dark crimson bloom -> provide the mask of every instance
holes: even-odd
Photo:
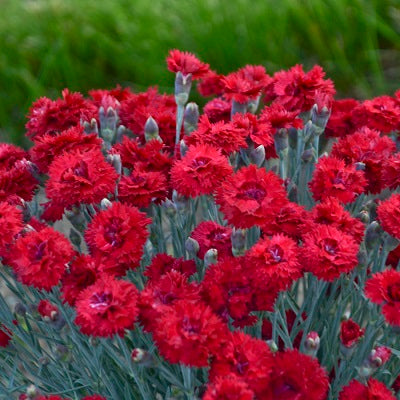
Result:
[[[329,386],[328,377],[326,371],[321,367],[316,358],[301,353],[297,350],[285,350],[287,351],[275,353],[272,363],[272,375],[270,376],[269,383],[261,398],[267,400],[326,400]]]
[[[395,380],[392,385],[392,389],[394,390],[396,394],[400,391],[400,376],[399,374]]]
[[[203,400],[254,400],[254,392],[250,390],[247,384],[244,380],[239,379],[236,375],[232,374],[230,375],[217,377],[214,383],[209,385],[206,392],[203,397]]]
[[[81,254],[71,263],[68,270],[62,278],[62,296],[65,301],[72,306],[74,305],[79,294],[85,289],[93,284],[94,284],[102,269],[102,266],[97,264],[93,258],[89,255]]]
[[[251,390],[255,392],[256,398],[264,399],[264,395],[270,384],[271,375],[273,368],[274,359],[268,345],[262,340],[254,338],[240,331],[237,331],[230,334],[230,339],[222,351],[216,354],[212,362],[209,377],[211,383],[217,382],[218,377],[231,375],[235,376],[238,380],[246,382]]]
[[[3,347],[3,348],[8,346],[12,338],[12,333],[5,325],[0,323],[0,348]]]
[[[139,319],[145,330],[150,332],[159,329],[158,318],[162,316],[171,305],[181,300],[189,301],[198,303],[200,301],[199,288],[197,284],[193,282],[189,283],[186,276],[176,270],[172,270],[162,275],[157,279],[153,279],[149,280],[144,289],[140,294],[139,303],[138,303],[140,312]]]
[[[231,112],[231,102],[229,102],[220,98],[215,98],[206,104],[203,109],[204,115],[208,117],[209,121],[212,123],[216,123],[221,121],[226,122],[230,122]]]
[[[231,238],[232,230],[231,228],[222,226],[212,221],[203,221],[193,230],[190,236],[191,237],[198,242],[200,248],[197,254],[199,258],[203,259],[205,254],[209,249],[213,248],[217,249],[218,253],[218,258],[220,259],[226,256],[232,256],[232,247]]]
[[[175,73],[181,72],[183,76],[192,75],[192,79],[194,80],[202,78],[206,76],[209,71],[209,65],[202,62],[194,55],[188,52],[183,52],[179,50],[175,49],[170,51],[167,58],[167,62],[168,70]]]
[[[98,395],[93,395],[89,396],[86,396],[80,400],[107,400],[106,397],[105,397]]]
[[[49,179],[46,185],[46,196],[54,203],[62,208],[71,208],[73,205],[98,203],[109,194],[114,192],[115,187],[118,176],[113,166],[106,162],[103,155],[100,150],[95,149],[84,152],[77,150],[65,153],[55,158],[49,169]]]
[[[6,171],[14,167],[14,166],[17,161],[29,160],[29,156],[27,152],[21,148],[11,144],[5,143],[0,143],[0,170],[4,170]]]
[[[210,307],[201,302],[194,302],[182,300],[173,304],[169,307],[160,315],[156,322],[156,329],[152,331],[154,340],[161,354],[168,362],[175,363],[181,363],[189,366],[200,367],[207,367],[210,356],[220,353],[229,331],[227,327],[213,311]]]
[[[270,171],[266,171],[262,168],[258,168],[254,165],[242,168],[239,171],[225,179],[217,192],[216,200],[225,216],[228,221],[237,227],[246,228],[256,225],[262,226],[275,217],[279,210],[288,203],[282,180],[274,173]]]
[[[191,133],[191,136],[185,139],[188,145],[192,144],[205,143],[213,146],[222,151],[222,153],[227,155],[242,148],[247,148],[246,138],[248,134],[247,130],[242,127],[237,126],[233,123],[229,122],[225,123],[221,121],[213,124],[209,120],[207,116],[203,114],[200,118],[197,130]]]
[[[218,74],[214,71],[210,70],[201,80],[198,84],[197,88],[200,94],[205,97],[211,96],[215,95],[218,96],[222,95],[224,90],[224,86],[222,82],[223,75]]]
[[[20,232],[23,228],[23,224],[22,213],[18,208],[5,202],[0,202],[0,255],[2,255],[9,245],[11,245],[15,238]]]
[[[383,229],[393,236],[400,239],[400,194],[393,194],[386,200],[381,202],[378,207],[377,210],[378,219]]]
[[[74,250],[66,237],[51,227],[48,227],[38,232],[36,231],[30,231],[24,236],[20,236],[15,243],[11,250],[13,257],[9,259],[10,264],[14,270],[19,280],[24,284],[33,286],[39,289],[43,289],[49,291],[54,286],[58,284],[65,271],[65,265],[70,262],[74,254]]]
[[[56,319],[56,318],[59,313],[59,311],[57,307],[48,300],[41,300],[38,305],[37,310],[42,317],[45,317],[52,320]]]
[[[235,321],[235,325],[243,326],[247,325],[251,325],[256,321],[256,317],[249,315],[255,309],[254,302],[254,298],[255,292],[253,284],[255,277],[246,266],[245,261],[243,257],[228,257],[208,267],[201,285],[202,295],[204,299],[216,313],[226,320],[230,317]],[[271,301],[272,306],[275,300],[275,296]],[[270,293],[266,291],[264,286],[264,292],[269,295]]]
[[[188,277],[196,272],[196,263],[192,260],[184,260],[184,258],[175,258],[169,255],[164,253],[160,253],[155,256],[152,260],[150,265],[146,269],[144,273],[150,280],[155,281],[159,280],[162,276],[171,271],[176,271]]]
[[[301,277],[301,267],[299,261],[299,248],[294,240],[282,234],[276,234],[271,237],[265,237],[261,239],[247,252],[246,257],[248,263],[254,266],[257,270],[257,279],[268,282],[272,281],[276,281],[276,286],[281,290],[285,290],[297,279]]]
[[[83,290],[80,294],[75,304],[77,316],[75,321],[80,327],[82,333],[93,336],[110,337],[116,334],[124,336],[125,329],[132,329],[138,313],[137,303],[138,293],[136,286],[129,282],[115,279],[107,275],[104,275],[92,285]]]
[[[154,171],[149,172],[140,170],[134,170],[127,176],[122,176],[118,186],[118,197],[120,201],[137,207],[147,207],[152,203],[159,203],[166,198],[168,190],[167,178],[162,172]]]
[[[383,346],[377,346],[372,350],[370,354],[369,359],[370,362],[377,367],[379,367],[383,365],[388,362],[392,354],[392,352],[389,347]]]
[[[396,269],[400,260],[400,246],[399,244],[396,248],[389,252],[385,265],[390,266],[395,269]]]
[[[339,395],[339,400],[397,400],[393,394],[390,389],[386,387],[383,383],[376,380],[370,377],[366,386],[354,379],[346,386],[342,390]]]
[[[70,152],[72,150],[86,151],[96,149],[100,150],[101,148],[102,141],[96,133],[88,134],[84,133],[83,127],[77,126],[55,134],[46,134],[37,138],[35,141],[34,145],[30,150],[31,159],[43,174],[47,172],[52,161],[58,156],[66,152]]]
[[[48,395],[50,396],[39,395],[38,397],[34,397],[34,400],[70,400],[72,399],[68,398],[61,397],[57,395]]]
[[[400,326],[400,271],[389,269],[382,272],[374,274],[371,279],[366,282],[365,289],[366,296],[374,303],[382,305],[382,312],[387,322],[392,325],[396,326]]]
[[[97,259],[101,259],[103,265],[103,271],[117,276],[124,275],[127,269],[132,269],[138,266],[140,260],[143,254],[143,247],[149,234],[146,226],[152,222],[145,214],[141,212],[135,207],[122,204],[117,202],[113,202],[111,207],[98,213],[89,224],[85,234],[85,238],[91,251],[92,256]]]
[[[364,171],[368,184],[366,188],[366,192],[376,193],[380,192],[383,187],[382,175],[382,171],[384,167],[384,161],[390,157],[395,152],[396,148],[394,141],[387,137],[381,137],[379,132],[364,127],[363,129],[352,134],[342,138],[334,145],[330,156],[343,159],[348,166],[352,165],[358,162],[362,163],[366,166]]]
[[[274,102],[281,104],[289,111],[298,111],[302,112],[309,111],[316,102],[316,95],[324,94],[331,96],[335,95],[334,83],[329,79],[324,80],[325,73],[321,67],[316,64],[308,73],[304,73],[302,65],[297,65],[286,71],[280,71],[274,74],[272,83],[268,91],[269,100],[274,100]]]
[[[363,171],[358,171],[354,165],[346,165],[344,161],[334,157],[329,156],[327,157],[321,157],[318,162],[311,181],[310,180],[309,186],[315,200],[322,200],[328,197],[334,197],[344,203],[349,203],[355,200],[355,198],[365,190],[366,182]]]
[[[341,203],[337,198],[327,197],[322,202],[315,205],[311,211],[310,218],[311,216],[312,221],[318,224],[323,224],[332,226],[345,233],[350,235],[355,239],[357,243],[361,242],[364,236],[365,226],[361,221],[351,216],[349,212],[345,210]],[[313,224],[310,224],[303,229],[308,230],[313,230]]]
[[[176,121],[175,117],[176,107],[174,96],[158,93],[156,88],[150,88],[145,92],[131,95],[127,100],[121,102],[121,106],[118,114],[122,124],[132,131],[135,135],[139,135],[140,139],[144,144],[144,129],[147,119],[151,116],[157,123],[159,130],[159,134],[163,141],[169,146],[174,146],[175,136],[175,127]]]
[[[361,328],[358,324],[351,319],[349,319],[342,322],[340,326],[340,340],[343,345],[348,348],[352,347],[364,336],[365,330]]]
[[[172,187],[176,189],[178,193],[187,197],[195,197],[206,194],[212,194],[226,177],[230,176],[233,171],[226,156],[222,155],[220,150],[208,144],[199,144],[190,146],[184,157],[180,160],[176,160],[171,169],[171,181]]]
[[[118,154],[121,156],[122,166],[131,170],[135,169],[147,171],[162,172],[167,176],[169,175],[169,171],[172,164],[172,159],[169,154],[165,150],[165,145],[156,140],[151,140],[142,146],[136,139],[131,139],[124,135],[122,143],[119,143],[114,146],[111,152],[113,154]]]
[[[27,136],[34,140],[41,136],[50,133],[50,134],[66,130],[74,126],[79,126],[82,120],[87,121],[97,117],[97,108],[91,102],[87,100],[79,93],[70,92],[67,88],[62,91],[62,98],[54,101],[44,96],[35,102],[30,109],[26,126],[27,132]]]
[[[396,153],[384,161],[382,173],[382,177],[383,185],[388,187],[391,189],[396,189],[400,184],[400,153]]]
[[[353,119],[353,112],[356,107],[360,104],[357,100],[350,98],[349,99],[337,100],[333,100],[332,104],[331,113],[326,127],[324,133],[326,137],[342,137],[346,136],[355,132],[356,126]]]
[[[387,96],[380,96],[382,97],[377,97],[371,100],[366,100],[360,105],[354,109],[353,116],[353,120],[356,126],[360,127],[365,126],[386,133],[400,129],[400,105],[397,99]]]
[[[360,247],[351,235],[346,234],[334,227],[326,225],[317,225],[315,228],[304,236],[303,247],[302,252],[304,267],[320,279],[330,282],[337,278],[343,273],[347,273],[354,269],[358,264],[357,254]]]

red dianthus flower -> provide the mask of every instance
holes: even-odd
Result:
[[[348,348],[352,347],[364,336],[365,330],[361,328],[358,324],[351,319],[341,322],[340,329],[340,340],[343,345]]]
[[[389,269],[382,272],[374,274],[371,279],[366,282],[365,289],[366,296],[374,303],[383,305],[382,312],[387,322],[392,325],[396,326],[400,326],[400,271]]]
[[[201,78],[205,76],[209,71],[209,65],[202,62],[194,55],[188,52],[183,52],[179,50],[175,49],[170,51],[167,58],[167,62],[168,70],[175,73],[181,72],[183,76],[192,75],[193,80]]]
[[[10,205],[5,202],[0,202],[0,255],[2,255],[6,249],[14,240],[17,234],[22,230],[23,226],[22,212],[14,206]]]
[[[223,75],[220,75],[215,72],[210,70],[201,80],[198,84],[197,88],[200,94],[205,97],[216,95],[217,96],[222,95],[224,90],[224,86],[222,82]]]
[[[342,390],[339,395],[339,400],[397,400],[393,394],[383,383],[371,378],[368,381],[366,386],[354,379],[346,386]]]
[[[223,181],[217,193],[216,201],[221,206],[221,210],[229,222],[238,227],[247,228],[256,225],[262,226],[275,216],[284,205],[288,202],[282,180],[274,173],[261,168],[257,168],[254,164],[243,168]]]
[[[348,135],[354,133],[356,127],[353,120],[353,112],[356,107],[360,104],[357,100],[350,98],[349,99],[337,100],[333,100],[332,104],[331,113],[326,127],[324,133],[326,137],[343,137]]]
[[[204,395],[203,400],[254,400],[254,392],[250,390],[246,382],[240,379],[235,375],[231,374],[232,375],[223,376],[216,378],[214,383],[209,385],[205,394]]]
[[[208,144],[197,144],[199,145],[190,146],[184,157],[180,160],[176,160],[171,170],[171,183],[178,193],[188,197],[193,197],[206,194],[212,194],[225,178],[232,174],[233,170],[228,161],[227,157],[221,154],[220,150]]]
[[[388,199],[380,203],[377,209],[377,215],[383,229],[391,235],[399,239],[400,239],[400,194],[392,194]]]
[[[0,323],[0,348],[3,347],[7,347],[10,342],[12,338],[12,332],[4,325]]]
[[[146,216],[135,207],[114,202],[111,207],[98,213],[89,224],[85,234],[85,238],[94,258],[101,259],[103,265],[103,271],[115,275],[123,275],[128,268],[136,268],[143,254],[143,247],[149,234],[146,228],[152,222]]]
[[[105,337],[110,337],[117,334],[123,337],[125,329],[132,329],[136,318],[138,314],[137,302],[138,292],[136,288],[132,283],[115,279],[107,275],[104,275],[93,284],[81,292],[76,302],[76,310],[77,316],[75,321],[80,327],[82,333],[89,335]]]
[[[162,276],[171,271],[176,271],[188,277],[196,272],[196,263],[192,260],[185,260],[182,258],[175,258],[171,256],[164,253],[160,253],[155,256],[152,260],[150,265],[146,269],[144,273],[150,280],[155,281],[159,280]]]
[[[105,397],[98,395],[93,395],[89,396],[86,396],[80,400],[107,400],[106,397]]]
[[[48,227],[38,232],[36,231],[30,231],[24,236],[19,237],[12,248],[12,256],[10,263],[16,274],[18,279],[24,284],[33,286],[39,289],[49,290],[54,286],[58,284],[65,271],[65,265],[70,261],[74,254],[74,250],[66,237],[52,228]]]
[[[387,186],[391,189],[396,189],[400,184],[400,152],[394,154],[384,161],[383,165],[382,176],[383,186]]]
[[[231,102],[229,102],[220,98],[215,98],[206,104],[203,109],[204,115],[208,117],[209,121],[212,123],[216,123],[220,121],[226,122],[226,123],[230,121],[231,115]]]
[[[305,268],[320,279],[330,282],[339,277],[341,273],[347,273],[354,269],[358,263],[357,255],[359,247],[353,237],[340,231],[336,228],[326,225],[316,225],[312,231],[304,235],[303,250],[302,255]]]

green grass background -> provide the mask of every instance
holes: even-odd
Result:
[[[2,140],[21,142],[24,131],[25,116],[31,103],[39,96],[57,97],[64,86],[85,93],[92,88],[112,88],[115,84],[130,85],[139,91],[157,83],[161,90],[172,92],[173,76],[166,70],[165,57],[171,47],[193,52],[219,72],[226,73],[248,63],[264,64],[270,73],[302,62],[308,69],[315,63],[320,63],[334,81],[341,97],[348,96],[364,98],[385,93],[392,94],[400,85],[400,0],[152,0],[0,0],[0,132]]]

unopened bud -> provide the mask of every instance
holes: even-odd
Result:
[[[117,129],[116,138],[116,143],[121,143],[124,136],[126,136],[128,134],[128,130],[127,129],[124,125],[120,125]]]
[[[190,237],[186,240],[185,245],[185,247],[189,255],[193,256],[197,255],[198,252],[200,247],[198,242],[194,239]]]
[[[305,353],[311,356],[315,357],[319,349],[320,345],[320,338],[317,332],[313,331],[308,333],[304,343]]]
[[[253,99],[248,102],[247,107],[247,111],[253,114],[255,114],[257,111],[259,105],[260,99],[261,96],[259,96],[255,99]]]
[[[199,114],[199,109],[197,104],[193,102],[189,102],[191,103],[188,103],[185,109],[184,116],[184,130],[185,134],[189,136],[192,132],[196,130],[198,126]]]
[[[364,171],[366,167],[365,165],[366,164],[362,162],[358,162],[354,164],[357,171]]]
[[[382,233],[382,229],[380,226],[377,221],[372,221],[369,225],[366,230],[365,237],[365,241],[367,249],[372,249],[379,243],[381,234]]]
[[[388,234],[385,234],[385,239],[384,243],[386,250],[391,251],[395,249],[399,244],[399,240],[392,236]]]
[[[180,153],[182,157],[184,157],[188,149],[188,148],[184,140],[182,139],[180,142]]]
[[[384,346],[378,346],[372,350],[369,356],[368,361],[371,366],[377,368],[381,366],[387,362],[390,358],[392,352],[391,351],[388,347]]]
[[[157,122],[150,116],[145,123],[144,132],[146,142],[148,142],[152,140],[157,140],[161,142],[163,141],[159,135],[159,130]]]
[[[172,199],[172,200],[176,207],[176,210],[180,213],[186,212],[188,204],[188,199],[184,196],[180,195],[176,190],[173,190]]]
[[[356,217],[362,222],[365,224],[368,224],[370,221],[370,216],[368,211],[366,210],[361,210],[357,215]]]
[[[288,131],[289,146],[293,149],[295,149],[297,148],[298,132],[296,128],[289,128]]]
[[[165,211],[168,216],[172,217],[176,214],[177,210],[176,206],[170,199],[166,199],[166,200],[162,202],[162,207]]]
[[[232,248],[232,252],[235,257],[242,255],[245,253],[246,241],[246,231],[242,229],[236,229],[234,228],[231,235]]]
[[[98,134],[99,131],[98,128],[97,120],[94,118],[92,118],[90,122],[84,121],[82,125],[86,134],[94,133]]]
[[[108,199],[107,198],[103,198],[100,203],[100,206],[101,210],[105,210],[111,207],[112,206],[112,202]]]
[[[17,315],[24,317],[26,315],[27,309],[22,303],[18,302],[17,302],[14,307],[14,313]]]
[[[62,345],[57,345],[55,351],[57,358],[62,361],[67,362],[71,361],[72,357],[70,352],[68,348],[66,346]]]
[[[311,162],[314,158],[314,150],[311,148],[310,148],[306,150],[301,154],[301,157],[302,161],[307,162],[305,163]]]
[[[274,136],[275,146],[276,152],[279,154],[283,151],[288,149],[289,144],[288,137],[288,130],[286,129],[279,129]]]
[[[261,167],[265,160],[265,147],[262,145],[260,145],[254,149],[250,152],[250,158],[251,162],[255,164],[259,167]]]
[[[189,96],[191,88],[192,80],[192,74],[184,75],[179,71],[176,73],[175,82],[175,100],[177,105],[183,106],[187,103]]]
[[[35,385],[32,384],[27,387],[26,395],[31,399],[35,398],[38,394],[38,390]]]
[[[311,110],[311,119],[313,123],[314,124],[321,129],[320,135],[325,128],[331,113],[327,106],[323,106],[319,111],[318,105],[314,104]]]
[[[214,264],[216,264],[218,260],[218,252],[216,249],[212,248],[207,251],[204,256],[204,264],[206,268],[211,265]]]
[[[279,350],[277,344],[276,345],[275,341],[271,340],[267,340],[266,342],[270,349],[272,353],[275,353]]]

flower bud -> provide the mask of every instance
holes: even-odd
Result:
[[[32,384],[27,387],[26,395],[31,399],[35,398],[38,394],[38,390],[35,385]]]
[[[271,340],[267,340],[266,342],[270,349],[272,353],[275,353],[279,350],[277,344],[276,345],[275,341]]]
[[[388,347],[384,346],[378,346],[372,350],[369,356],[368,361],[372,367],[378,368],[383,365],[389,360],[391,355],[391,351]]]
[[[315,357],[319,349],[320,345],[320,338],[317,332],[313,331],[307,334],[304,344],[305,354],[307,354],[313,357]]]
[[[218,255],[218,251],[217,250],[212,248],[207,251],[204,256],[204,264],[206,268],[211,265],[217,263],[218,259],[217,260]]]
[[[328,107],[324,105],[320,110],[317,104],[314,104],[311,110],[311,120],[317,127],[321,128],[321,133],[325,128],[331,113]]]
[[[194,239],[190,237],[186,240],[185,245],[185,247],[190,256],[196,256],[200,248],[199,243]]]
[[[144,132],[146,142],[148,142],[152,140],[157,140],[161,142],[163,141],[159,135],[159,130],[157,122],[150,116],[145,123]]]
[[[382,234],[382,229],[378,223],[377,221],[372,221],[369,225],[366,230],[365,237],[365,243],[368,250],[372,249],[380,242],[381,232]]]
[[[17,302],[14,307],[14,313],[18,316],[20,316],[25,317],[27,310],[27,308],[22,303],[18,302]]]
[[[184,114],[184,130],[185,134],[189,136],[192,132],[196,130],[198,126],[199,114],[199,109],[197,104],[193,102],[189,102],[186,106]]]
[[[176,73],[175,82],[175,98],[176,104],[180,106],[184,106],[187,103],[189,96],[191,88],[192,80],[192,74],[184,75],[179,71]]]
[[[122,171],[122,165],[121,158],[120,154],[108,154],[106,158],[109,163],[114,167],[117,173],[117,174],[121,175]]]
[[[188,148],[184,140],[182,139],[180,142],[180,153],[182,157],[184,157],[188,149]]]
[[[59,360],[65,362],[69,362],[72,360],[72,356],[67,346],[61,345],[57,345],[55,350],[56,356]]]
[[[173,189],[172,200],[176,207],[176,210],[180,213],[186,212],[188,204],[188,200],[185,196],[179,195],[177,191]]]
[[[259,167],[261,167],[265,160],[265,148],[263,145],[259,145],[259,146],[252,150],[251,150],[250,154],[250,158],[251,162],[255,164]]]
[[[287,150],[289,145],[288,136],[288,130],[286,129],[279,129],[274,136],[275,144],[275,148],[278,155],[283,151]]]
[[[166,199],[166,200],[162,202],[162,207],[165,211],[168,216],[172,217],[176,214],[177,210],[176,206],[170,199]]]
[[[117,129],[116,136],[116,143],[121,143],[124,136],[126,136],[128,134],[128,130],[124,125],[120,125]]]
[[[234,228],[232,232],[231,238],[232,246],[232,252],[235,257],[242,255],[245,253],[246,241],[246,231],[242,229],[238,229]]]
[[[92,118],[90,122],[85,121],[82,123],[85,133],[90,134],[90,133],[94,133],[98,134],[99,133],[97,121],[95,118]]]
[[[131,357],[132,361],[135,363],[145,367],[150,367],[154,366],[154,359],[152,355],[147,351],[140,348],[136,348],[132,350]]]
[[[314,158],[314,150],[311,148],[307,149],[301,154],[301,159],[306,163],[311,162]]]
[[[368,224],[370,221],[370,216],[368,211],[366,210],[361,210],[357,215],[356,217],[362,222],[365,224]]]
[[[250,100],[247,104],[247,111],[253,114],[255,114],[257,111],[259,104],[261,96],[259,96],[255,99]]]
[[[355,168],[358,172],[359,170],[364,171],[366,167],[365,165],[366,164],[362,162],[358,162],[354,164],[355,166]]]

